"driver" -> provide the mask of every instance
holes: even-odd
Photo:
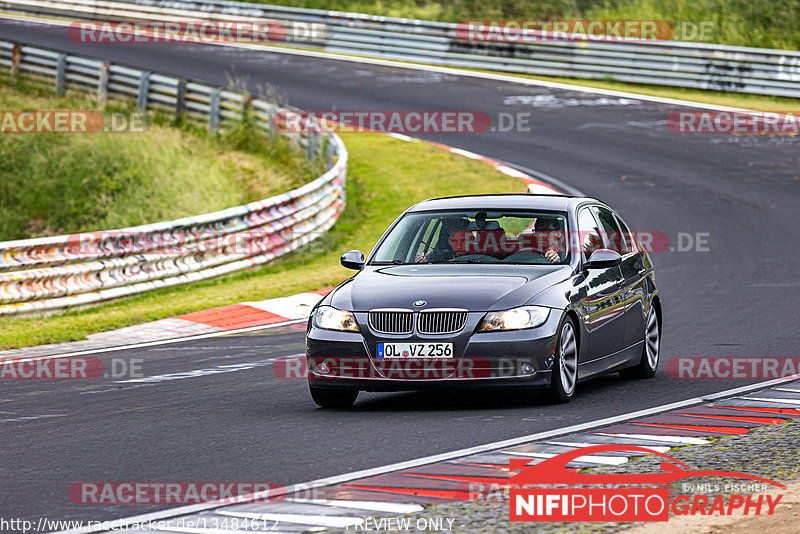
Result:
[[[563,260],[563,245],[562,234],[560,230],[560,222],[558,218],[553,217],[539,216],[534,223],[533,232],[535,238],[540,245],[540,249],[546,251],[542,254],[546,259],[552,263],[557,263]]]
[[[432,263],[445,262],[463,254],[465,249],[464,245],[465,233],[468,228],[468,219],[444,219],[442,222],[442,227],[439,233],[439,240],[429,252],[423,254],[419,254],[415,259],[415,263]]]

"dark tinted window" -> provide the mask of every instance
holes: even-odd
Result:
[[[615,214],[616,219],[620,227],[622,234],[622,243],[626,253],[633,253],[640,252],[635,238],[624,221],[620,218],[618,214]]]
[[[603,247],[603,243],[599,228],[597,223],[589,208],[584,208],[579,212],[578,219],[579,235],[582,249],[586,258],[590,256],[592,252]]]
[[[624,242],[623,235],[612,212],[606,208],[595,206],[591,208],[601,225],[601,229],[608,244],[609,249],[622,254],[626,253],[626,249]]]

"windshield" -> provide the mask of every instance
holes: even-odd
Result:
[[[371,261],[371,265],[396,264],[484,263],[533,264],[569,264],[569,248],[566,241],[567,230],[566,215],[560,212],[530,211],[475,211],[450,211],[410,213],[403,217],[380,245]]]

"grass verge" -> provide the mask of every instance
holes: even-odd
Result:
[[[279,139],[270,142],[263,136],[248,136],[248,125],[239,125],[220,137],[190,125],[174,128],[169,121],[158,119],[144,131],[84,134],[0,134],[0,241],[131,226],[214,211],[279,194],[309,181],[324,171],[323,164],[309,165],[302,154],[295,154]],[[92,102],[79,95],[56,98],[41,95],[31,89],[21,92],[2,87],[0,91],[0,110],[93,110]],[[112,110],[118,117],[133,110],[120,108]]]
[[[339,266],[339,257],[343,251],[351,249],[369,250],[394,218],[413,203],[426,198],[466,193],[520,192],[525,189],[520,181],[502,174],[485,164],[446,152],[426,144],[403,142],[384,135],[359,133],[342,136],[350,153],[347,189],[348,208],[329,234],[301,251],[257,270],[188,285],[158,290],[86,310],[72,311],[45,319],[8,317],[0,319],[0,348],[11,348],[82,339],[90,334],[222,305],[277,297],[334,285],[353,273]]]

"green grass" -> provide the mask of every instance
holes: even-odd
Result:
[[[692,22],[698,25],[703,21],[712,22],[711,31],[706,38],[692,40],[724,44],[795,50],[800,49],[800,29],[796,23],[800,16],[800,3],[795,0],[770,0],[764,1],[742,0],[458,0],[446,1],[416,0],[254,0],[262,3],[330,10],[350,11],[388,16],[455,22],[467,20],[500,19],[550,20],[557,19],[658,20],[670,21],[678,30],[680,22]]]
[[[310,180],[323,171],[323,166],[307,164],[303,154],[293,154],[283,142],[269,142],[265,136],[253,135],[247,125],[240,125],[221,136],[206,133],[204,129],[189,126],[171,127],[163,120],[157,120],[143,133],[55,134],[0,134],[0,241],[130,226],[203,213],[238,205],[284,192]],[[91,103],[76,95],[54,99],[29,92],[14,92],[7,88],[0,88],[0,110],[28,110],[91,109]]]
[[[82,339],[89,334],[222,305],[276,297],[334,285],[353,273],[339,266],[339,257],[343,251],[355,248],[368,251],[395,217],[412,204],[425,198],[468,193],[521,192],[525,189],[520,181],[501,174],[486,164],[445,152],[426,144],[403,142],[383,135],[362,133],[342,136],[350,152],[347,192],[348,207],[330,233],[304,250],[258,270],[198,283],[156,291],[97,307],[46,318],[0,318],[0,349]]]

